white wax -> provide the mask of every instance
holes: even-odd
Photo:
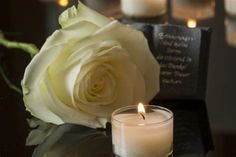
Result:
[[[234,19],[226,18],[225,23],[226,36],[226,40],[229,46],[231,46],[236,47],[236,19]]]
[[[113,148],[115,153],[121,157],[163,157],[168,156],[172,149],[173,137],[173,119],[163,123],[157,123],[165,120],[170,118],[170,114],[164,111],[159,110],[159,111],[151,113],[146,114],[146,118],[144,121],[141,116],[137,114],[123,114],[117,115],[114,117],[123,123],[115,122],[117,121],[112,121],[112,134]]]
[[[194,0],[196,1],[188,0],[173,0],[171,1],[172,15],[173,17],[178,19],[185,20],[191,19],[200,20],[206,19],[210,18],[214,16],[215,5],[214,1],[210,0],[198,0],[200,1]]]
[[[144,17],[153,17],[162,15],[166,13],[166,0],[121,0],[121,9],[124,14],[130,17],[135,17],[139,18]]]
[[[225,0],[225,9],[227,13],[233,16],[236,16],[236,0]]]

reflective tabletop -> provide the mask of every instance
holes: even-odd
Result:
[[[177,13],[173,13],[173,6],[169,1],[167,14],[153,21],[157,24],[169,24],[182,25],[186,26],[189,20],[193,20],[196,25],[200,27],[210,27],[212,30],[210,52],[208,69],[207,92],[206,100],[197,100],[190,106],[188,101],[155,101],[156,104],[165,106],[169,108],[175,113],[174,156],[199,157],[203,156],[216,157],[232,157],[236,155],[235,147],[236,145],[236,125],[235,121],[236,117],[236,101],[235,97],[236,79],[236,73],[234,69],[236,66],[236,16],[226,13],[224,0],[216,0],[215,6],[212,11],[203,12],[210,15],[208,16],[192,18]],[[42,135],[42,142],[35,150],[36,146],[26,146],[26,139],[33,129],[29,127],[27,119],[31,118],[30,114],[25,109],[21,94],[17,93],[8,87],[3,77],[0,77],[0,118],[2,123],[0,133],[0,157],[31,157],[34,151],[35,156],[39,157],[46,153],[59,157],[62,156],[75,156],[88,157],[93,156],[110,157],[114,156],[112,152],[111,133],[109,125],[107,130],[99,129],[93,129],[75,125],[67,124],[60,126],[50,126],[46,127],[40,122],[34,125],[39,130],[35,132],[38,137],[40,133],[51,131],[45,140]],[[34,43],[40,48],[47,38],[58,26],[57,17],[65,8],[58,5],[57,1],[51,0],[9,0],[7,1],[2,1],[0,7],[0,29],[8,39],[18,41]],[[7,68],[7,75],[13,83],[20,87],[20,83],[25,69],[30,60],[30,56],[16,49],[7,49],[0,46],[0,57],[3,61],[3,66]],[[98,4],[98,0],[85,0],[84,3],[104,14],[113,18],[124,18],[121,14],[118,0],[101,0]],[[69,5],[76,4],[76,0],[72,0]],[[177,108],[175,104],[179,104]]]

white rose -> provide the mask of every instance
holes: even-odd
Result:
[[[59,20],[62,28],[54,32],[47,40],[38,54],[32,60],[26,69],[22,83],[25,104],[27,109],[34,116],[44,121],[56,124],[71,123],[79,124],[95,128],[98,127],[104,127],[106,122],[109,121],[112,111],[120,107],[134,104],[138,101],[148,102],[156,95],[159,90],[159,77],[160,67],[150,51],[146,39],[142,33],[128,26],[123,25],[117,21],[113,21],[91,10],[80,3],[77,8],[73,7],[68,9],[60,15]]]

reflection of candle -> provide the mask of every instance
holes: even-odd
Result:
[[[195,28],[197,25],[197,21],[193,19],[189,19],[188,21],[187,19],[187,26],[190,28]]]
[[[112,132],[113,150],[116,155],[122,157],[162,157],[167,156],[172,153],[173,131],[173,116],[172,112],[164,108],[149,105],[145,107],[147,113],[138,114],[137,111],[136,106],[131,106],[122,108],[115,111],[112,115]]]
[[[234,16],[236,16],[236,0],[225,0],[225,9],[228,14]]]
[[[153,17],[162,15],[166,13],[166,0],[121,0],[121,7],[122,11],[126,16],[138,18],[149,17]]]
[[[232,46],[236,47],[236,19],[230,18],[231,17],[226,17],[225,24],[226,36],[226,40],[229,45]]]
[[[214,16],[214,12],[215,2],[214,0],[173,0],[171,1],[172,11],[172,16],[175,18],[183,20],[192,19],[198,19],[198,20],[210,18]]]

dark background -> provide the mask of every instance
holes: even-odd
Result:
[[[228,45],[225,40],[225,19],[224,2],[221,0],[216,0],[216,8],[215,17],[208,20],[200,21],[199,26],[211,26],[213,31],[210,53],[207,92],[207,96],[206,100],[210,123],[216,149],[212,156],[221,157],[234,157],[236,153],[236,96],[235,88],[236,90],[236,48]],[[8,0],[0,2],[0,28],[8,39],[24,42],[30,42],[35,44],[39,47],[41,47],[47,37],[57,26],[57,15],[65,8],[57,7],[56,4],[51,0],[46,1],[32,0]],[[25,139],[29,131],[26,120],[28,115],[25,110],[21,95],[8,88],[8,87],[0,76],[0,119],[1,123],[0,134],[0,157],[12,157],[16,156],[21,157],[26,157],[31,156],[32,148],[23,146],[25,145]],[[10,50],[0,47],[0,56],[3,56],[4,62],[8,69],[7,73],[11,80],[19,86],[26,66],[30,60],[30,56],[19,50]],[[168,19],[169,23],[176,24],[183,24],[185,23],[169,17]],[[93,0],[97,2],[99,0]]]

